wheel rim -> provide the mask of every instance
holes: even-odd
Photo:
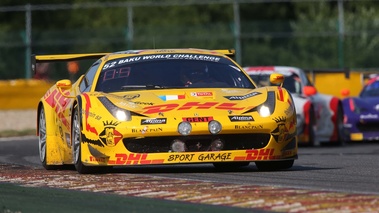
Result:
[[[76,112],[74,116],[73,125],[73,155],[75,164],[79,162],[80,148],[80,126],[78,113]]]
[[[44,111],[45,110],[41,109],[39,119],[39,154],[41,162],[45,162],[46,158],[46,122],[45,118]]]

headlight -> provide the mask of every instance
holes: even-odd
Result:
[[[259,109],[258,111],[261,117],[266,117],[270,116],[271,112],[270,114],[270,110],[269,107],[262,105]]]
[[[267,100],[259,107],[258,108],[258,113],[259,113],[261,117],[267,117],[271,115],[274,111],[275,107],[275,92],[268,92],[267,96]]]
[[[181,122],[180,124],[179,122],[178,128],[178,132],[182,135],[187,136],[185,135],[189,135],[192,130],[192,125],[188,122]]]
[[[98,97],[98,98],[103,105],[114,117],[120,121],[130,121],[131,119],[131,115],[130,111],[120,108],[113,104],[108,98],[104,97]]]
[[[126,121],[128,120],[128,116],[126,112],[122,110],[117,110],[116,114],[116,118],[121,121]]]
[[[222,128],[221,123],[215,120],[213,120],[209,122],[208,125],[209,132],[212,134],[218,134],[221,130]]]

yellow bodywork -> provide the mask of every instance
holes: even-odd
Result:
[[[105,165],[110,166],[156,164],[198,163],[271,161],[293,159],[297,159],[296,116],[295,108],[290,95],[284,88],[276,86],[247,89],[198,88],[147,90],[117,92],[109,94],[94,91],[94,86],[87,92],[80,93],[79,86],[83,76],[72,84],[67,80],[60,81],[49,89],[40,101],[38,113],[43,107],[46,117],[46,138],[46,165],[52,165],[73,164],[72,145],[72,117],[75,109],[79,108],[81,117],[81,160],[84,165],[89,166]],[[246,149],[213,151],[161,152],[133,152],[127,149],[126,144],[130,141],[138,144],[138,140],[148,144],[149,139],[154,139],[154,144],[161,139],[174,138],[184,139],[193,135],[209,136],[208,119],[217,120],[222,124],[222,131],[213,138],[225,135],[235,135],[241,137],[262,133],[270,135],[266,145],[257,149]],[[118,107],[131,111],[131,121],[120,121],[105,108],[102,100],[106,100]],[[255,108],[266,101],[269,92],[275,94],[275,110],[269,117],[262,117]],[[186,119],[192,124],[192,133],[188,136],[183,136],[178,133],[178,124]],[[105,55],[101,60],[100,67],[109,60],[134,54],[128,53],[126,54],[113,54]],[[246,121],[231,122],[231,116],[246,116],[253,119]],[[230,51],[212,51],[205,53],[224,57]],[[162,96],[181,96],[179,100],[162,100]],[[36,57],[37,61],[45,59],[51,60],[59,58],[60,55],[54,57]],[[154,53],[158,50],[151,50],[146,53]],[[275,81],[279,81],[280,76],[275,76]],[[188,50],[188,52],[199,52],[199,50]],[[237,97],[238,100],[224,97]],[[64,56],[65,60],[72,57]],[[231,139],[228,143],[234,143]],[[98,72],[95,79],[99,76]]]

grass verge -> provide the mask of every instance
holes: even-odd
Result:
[[[64,213],[68,212],[73,213],[98,213],[110,212],[151,213],[166,213],[170,212],[179,213],[195,213],[208,212],[229,213],[252,212],[252,209],[235,208],[224,206],[218,206],[167,200],[137,197],[115,195],[106,193],[94,193],[63,189],[43,188],[25,187],[7,183],[0,183],[1,192],[0,195],[0,213],[43,213],[45,212]]]

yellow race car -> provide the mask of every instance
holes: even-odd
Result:
[[[37,134],[39,138],[39,149],[41,164],[47,169],[55,169],[67,164],[73,164],[79,173],[96,173],[117,166],[164,164],[212,163],[217,168],[236,168],[254,162],[259,170],[278,170],[291,168],[297,156],[296,119],[295,107],[290,93],[281,86],[271,86],[257,88],[255,84],[238,64],[229,57],[234,56],[234,50],[209,50],[185,48],[183,49],[163,49],[131,50],[109,53],[46,55],[32,55],[33,67],[38,63],[44,62],[67,61],[94,58],[99,59],[74,83],[66,79],[59,81],[47,91],[38,104]],[[278,85],[284,81],[283,75],[274,73],[269,80]]]

